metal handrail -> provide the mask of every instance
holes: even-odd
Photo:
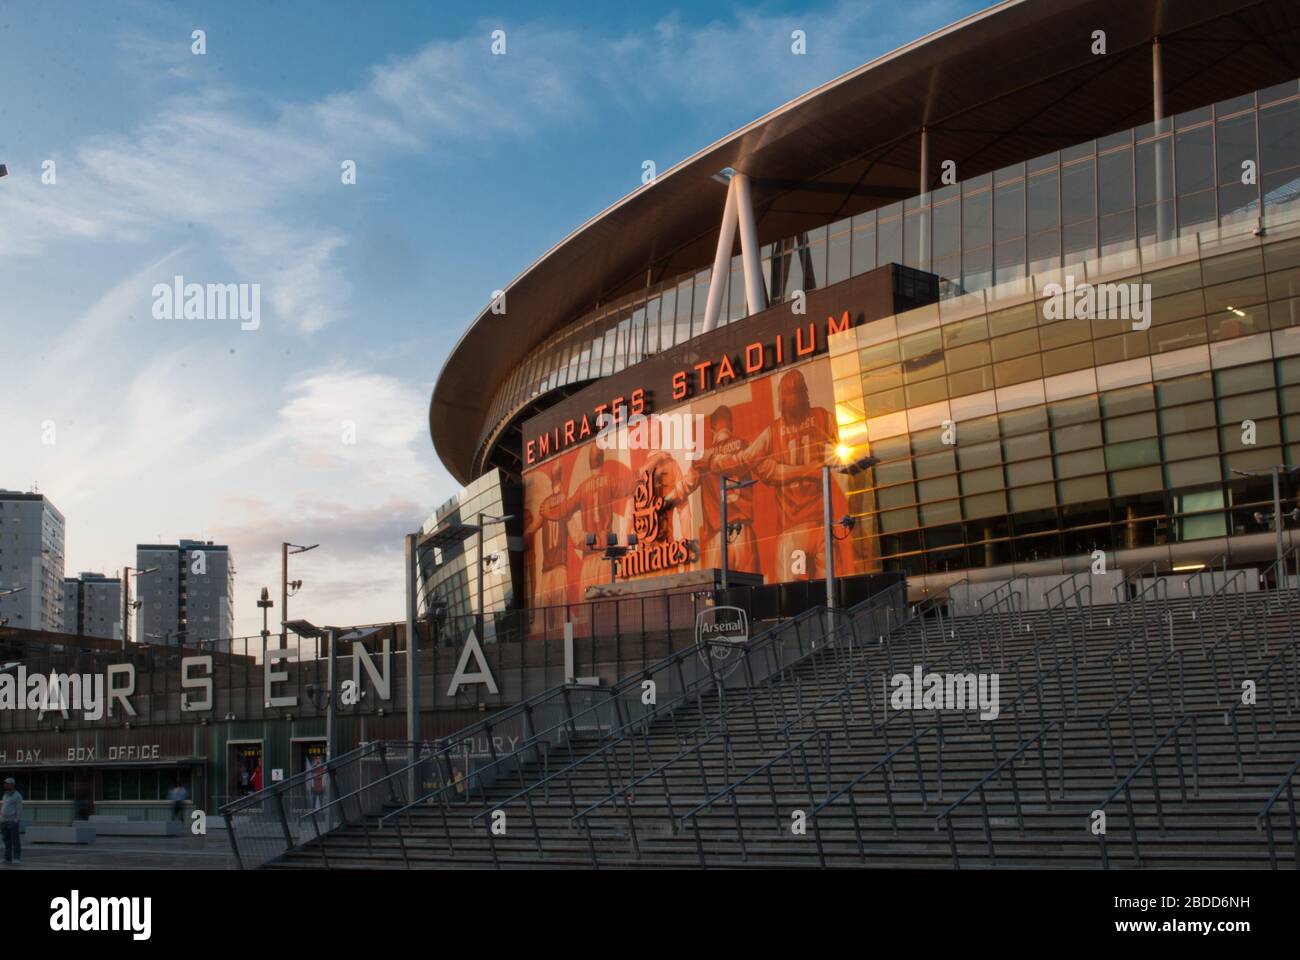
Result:
[[[1142,678],[1131,685],[1128,691],[1097,719],[1095,726],[1105,728],[1113,776],[1118,774],[1111,717],[1123,707],[1128,706],[1129,734],[1135,761],[1137,757],[1137,723],[1132,709],[1133,698],[1140,689],[1145,688],[1148,694],[1149,716],[1153,738],[1158,735],[1153,688],[1150,682],[1155,675],[1163,671],[1172,659],[1178,662],[1178,709],[1173,711],[1172,694],[1169,688],[1169,680],[1166,676],[1166,700],[1175,716],[1185,715],[1185,680],[1183,651],[1170,652]]]
[[[723,729],[704,740],[698,740],[671,759],[648,773],[629,781],[600,800],[570,818],[571,822],[609,801],[625,794],[626,790],[660,773],[674,762],[698,750],[727,732]],[[539,786],[625,742],[631,734],[625,733],[616,740],[609,741],[579,760],[554,773],[471,817],[471,823],[476,822],[491,811],[515,801]],[[824,644],[790,664],[779,673],[774,673],[758,683],[750,686],[746,704],[751,703],[759,690],[772,684],[813,656],[828,649]],[[787,722],[777,733],[785,735],[805,718],[855,686],[871,679],[869,673],[858,680],[848,682],[840,693],[826,698],[819,704],[806,710],[792,721]],[[885,608],[875,602],[879,596],[870,598],[848,612],[850,621],[861,613]],[[890,633],[906,624],[911,620],[893,626]],[[700,730],[698,726],[690,732],[694,733]]]
[[[1281,558],[1275,560],[1259,574],[1259,584],[1262,588],[1267,582],[1270,573],[1277,574],[1274,589],[1280,591],[1288,588],[1284,584],[1289,575],[1286,569],[1291,558],[1300,554],[1300,545],[1293,545],[1284,552]],[[1296,565],[1300,568],[1300,560]]]
[[[1058,750],[1063,760],[1063,722],[1058,719],[1046,724],[1032,737],[1024,741],[1013,751],[935,818],[935,831],[939,829],[940,821],[947,824],[949,840],[955,870],[960,868],[955,832],[951,814],[976,792],[980,794],[983,823],[991,862],[996,862],[987,798],[984,791],[985,786],[1000,775],[1002,769],[1010,764],[1012,787],[1018,825],[1022,831],[1024,827],[1023,813],[1020,800],[1018,782],[1015,777],[1014,760],[1036,742],[1044,742],[1047,735],[1053,728],[1060,728],[1058,735]],[[1040,765],[1045,797],[1050,805],[1050,795],[1043,751],[1040,746]]]
[[[789,746],[779,754],[760,765],[722,790],[703,801],[690,811],[677,819],[679,824],[730,793],[732,789],[747,781],[755,774],[761,772],[773,763],[785,758],[819,731],[815,731],[803,740]],[[814,714],[827,705],[839,699],[852,690],[855,685],[871,679],[869,674],[825,698],[817,705],[804,713],[794,723],[800,722],[804,716]],[[872,735],[884,729],[898,717],[904,714],[896,713],[879,725],[872,728]],[[897,625],[890,631],[889,636],[916,621],[916,617]],[[908,712],[906,716],[915,723],[914,713]]]
[[[678,818],[678,823],[683,824],[689,818],[697,817],[701,811],[729,795],[733,797],[733,805],[736,788],[752,779],[766,770],[770,770],[774,765],[792,756],[795,751],[803,749],[810,740],[819,735],[829,735],[829,731],[823,731],[819,729],[814,731],[800,741],[787,747],[787,749],[781,753],[756,767],[748,773],[735,781],[722,790],[709,797],[687,813]],[[890,750],[885,759],[887,760],[896,754],[900,750],[912,743],[919,737],[924,735],[932,727],[920,733],[915,733],[912,739],[896,750]],[[897,715],[888,718],[883,724],[873,728],[872,733],[874,734],[885,728],[896,719]],[[1047,679],[1052,675],[1050,673],[1036,680],[1035,687],[1039,687]],[[833,700],[843,696],[846,691],[842,691],[826,699]],[[943,789],[942,778],[941,775],[938,786],[940,799],[941,798]],[[914,714],[909,712],[908,716],[913,722],[913,728],[915,731],[915,721]],[[940,749],[939,764],[942,771],[942,749]],[[942,714],[940,714],[940,719],[938,725],[940,732],[942,729]],[[863,776],[864,777],[870,774],[877,767],[873,767],[872,770],[867,771]],[[742,852],[743,850],[743,830],[741,836]],[[1046,643],[1048,638],[1046,638],[1038,644]],[[886,749],[889,750],[888,741],[886,738]],[[861,837],[859,832],[859,844],[861,847]],[[983,616],[983,611],[982,613],[976,616]],[[856,822],[856,809],[855,811],[855,824]],[[1059,660],[1057,670],[1060,667]],[[1017,720],[1018,718],[1018,708],[1017,710]],[[702,850],[701,851],[701,857],[703,857]],[[886,762],[882,759],[881,763]],[[954,653],[957,651],[950,651]]]
[[[1297,870],[1300,870],[1300,830],[1297,826],[1296,805],[1293,780],[1300,767],[1300,758],[1297,759],[1282,777],[1280,782],[1256,817],[1256,829],[1266,828],[1271,869],[1277,870],[1277,852],[1271,816],[1271,810],[1284,791],[1287,795],[1290,826]]]
[[[1229,587],[1240,581],[1241,585],[1242,608],[1243,614],[1247,608],[1246,598],[1247,588],[1246,570],[1238,570],[1229,575],[1225,575],[1224,582],[1210,594],[1202,598],[1192,612],[1192,619],[1198,623],[1198,628],[1204,655],[1204,629],[1201,613],[1209,606],[1211,611],[1222,609],[1224,616],[1224,623],[1227,623],[1227,602],[1225,598],[1223,605],[1215,603],[1221,596],[1226,598]]]
[[[470,819],[475,822],[491,810],[529,794],[536,788],[547,785],[555,779],[598,756],[602,756],[611,748],[627,741],[633,729],[645,725],[648,718],[643,716],[610,729],[606,742],[580,758],[572,760],[564,767],[524,787],[510,798],[491,805]],[[745,644],[726,644],[730,648],[743,647],[747,656],[760,647],[760,640],[767,644],[781,631],[788,631],[792,625],[803,619],[819,621],[826,608],[813,608],[802,615],[775,627]],[[902,589],[903,584],[895,584],[865,600],[848,612],[852,615],[864,610],[889,609],[891,595]],[[771,673],[762,683],[768,683],[828,648],[814,644],[808,651]],[[385,822],[398,816],[414,806],[440,796],[455,785],[447,784],[404,806],[385,815],[380,822]],[[699,702],[700,694],[683,689],[682,694],[669,703],[656,708],[654,716],[672,712],[668,707],[694,699]],[[621,682],[611,692],[621,686],[639,683],[649,671],[643,671]],[[690,686],[702,685],[711,680],[717,686],[718,680],[711,670],[707,675],[697,678]],[[752,701],[758,686],[753,686],[746,704]],[[698,645],[682,652],[699,653]],[[725,728],[724,712],[720,712],[718,718]],[[694,735],[701,728],[697,726],[689,732]],[[708,729],[707,719],[701,726]]]
[[[687,818],[697,815],[717,801],[727,796],[735,789],[780,761],[787,758],[792,752],[805,744],[812,738],[828,732],[817,727],[801,740],[789,745],[782,751],[751,770],[716,793],[708,797],[676,820],[680,826]],[[809,708],[788,724],[787,728],[798,724],[806,717],[814,715],[828,705],[850,693],[858,686],[872,682],[874,678],[869,673],[846,685],[840,690],[828,696],[813,707]],[[871,735],[878,733],[903,714],[899,712],[889,716],[882,723],[872,726]]]
[[[821,812],[847,793],[849,798],[860,857],[866,859],[856,801],[850,791],[883,767],[888,768],[888,773],[883,780],[892,829],[896,836],[898,828],[892,793],[893,770],[892,766],[894,759],[911,746],[916,766],[923,810],[929,805],[919,747],[921,740],[936,732],[938,737],[938,759],[939,769],[937,775],[941,798],[943,737],[942,712],[939,712],[939,722],[916,733],[907,741],[890,751],[840,789],[814,806],[807,816],[807,820],[812,822],[820,865],[825,868],[826,860],[817,819]]]
[[[1170,651],[1165,657],[1142,678],[1130,686],[1129,690],[1108,709],[1097,721],[1098,726],[1107,721],[1113,713],[1130,702],[1132,696],[1143,686],[1172,659],[1182,660],[1183,655],[1182,651]]]
[[[229,815],[254,806],[261,806],[270,798],[278,794],[300,787],[317,774],[316,770],[304,770],[251,794],[244,795],[228,802],[219,808],[218,813],[229,819]],[[329,774],[366,753],[374,752],[377,748],[378,740],[360,744],[348,752],[327,759],[322,765],[324,773]]]
[[[1159,577],[1159,571],[1158,562],[1152,561],[1151,563],[1135,568],[1125,575],[1121,583],[1112,588],[1116,603],[1123,603],[1128,599],[1127,588],[1141,576],[1149,570],[1155,577]]]
[[[1153,760],[1171,738],[1178,734],[1184,726],[1190,723],[1191,729],[1193,760],[1193,796],[1199,796],[1199,752],[1197,747],[1196,716],[1192,714],[1181,717],[1147,754],[1132,767],[1129,772],[1093,810],[1089,816],[1104,815],[1105,807],[1122,791],[1125,795],[1134,860],[1140,864],[1140,854],[1137,837],[1137,827],[1130,786],[1133,780],[1143,767],[1150,763],[1151,767],[1153,797],[1156,805],[1159,828],[1163,836],[1164,828],[1164,816],[1160,793],[1157,768]],[[1183,768],[1181,735],[1176,738],[1179,783],[1182,802],[1187,803],[1186,781]],[[1097,835],[1099,842],[1103,869],[1110,869],[1106,845],[1106,832],[1103,828]]]
[[[1219,681],[1218,670],[1217,653],[1220,647],[1225,647],[1228,655],[1230,676],[1236,672],[1236,665],[1232,655],[1231,642],[1242,627],[1249,623],[1256,631],[1257,640],[1260,622],[1258,617],[1254,615],[1247,609],[1226,629],[1222,636],[1215,640],[1208,649],[1202,646],[1202,658],[1210,661],[1215,681],[1214,685],[1216,705],[1222,707],[1222,685]],[[1243,667],[1249,658],[1244,635],[1241,640]],[[1265,636],[1265,653],[1267,653],[1267,630]]]
[[[1067,584],[1073,585],[1077,577],[1082,576],[1090,577],[1092,573],[1088,570],[1083,570],[1069,575],[1059,583],[1049,588],[1044,591],[1044,600],[1047,601],[1051,594],[1058,591],[1062,591],[1060,599],[1054,604],[1048,602],[1047,609],[1052,609],[1059,605],[1063,605],[1067,601],[1074,598],[1086,588],[1091,593],[1091,583],[1088,579],[1078,586],[1067,596],[1062,592]]]
[[[1289,655],[1293,658],[1292,671],[1295,676],[1295,691],[1293,696],[1292,681],[1283,669],[1282,675],[1284,686],[1284,707],[1289,717],[1295,708],[1300,708],[1300,646],[1294,638],[1259,671],[1256,690],[1268,684],[1270,719],[1272,723],[1274,735],[1278,735],[1277,713],[1274,701],[1271,675],[1274,668],[1284,662]],[[1234,751],[1237,757],[1239,780],[1244,781],[1244,766],[1241,749],[1238,725],[1238,709],[1257,706],[1257,701],[1248,704],[1239,699],[1225,714],[1224,723],[1232,728]],[[1257,711],[1252,709],[1248,712],[1251,718],[1255,753],[1258,757],[1261,749]]]
[[[506,798],[494,803],[470,817],[471,824],[476,823],[493,810],[506,806],[563,774],[572,770],[624,743],[630,738],[629,729],[644,724],[642,719],[622,726],[620,736],[603,744],[581,758],[552,773]],[[726,730],[720,730],[703,740],[698,740],[677,755],[683,757],[724,734]],[[608,800],[623,794],[627,787],[644,782],[645,775],[627,783],[596,804],[591,809]],[[798,660],[791,663],[788,669],[793,669],[803,663],[805,659],[825,650],[824,646],[816,650],[812,650]],[[774,674],[749,688],[752,696],[754,692],[773,682]],[[692,734],[709,729],[710,725],[705,720],[687,732]],[[580,813],[570,818],[575,820]]]
[[[571,731],[579,719],[604,707],[618,695],[639,684],[647,677],[698,655],[698,644],[675,652],[604,689],[608,695],[603,703],[591,705],[576,714],[572,713],[544,730],[535,732],[508,754],[496,758],[474,771],[481,790],[483,774],[521,756],[538,745],[549,741],[552,735],[567,729]],[[825,608],[811,608],[795,617],[769,628],[744,644],[751,650],[770,643],[775,635],[791,626],[821,616]],[[415,807],[440,798],[459,785],[447,783],[412,800],[397,810],[387,814],[380,820],[383,824]],[[391,777],[399,777],[421,764],[434,762],[453,752],[467,737],[462,733],[447,741],[447,745],[435,755],[417,760],[392,773]],[[468,729],[476,731],[485,725],[487,729],[500,724],[514,710],[501,713]],[[573,687],[565,683],[542,695],[548,698],[562,695]],[[691,681],[690,688],[716,678],[711,673]],[[869,602],[899,589],[896,583],[865,602]],[[669,712],[666,705],[656,705],[653,715]],[[689,698],[684,688],[682,695],[669,703],[675,704]],[[539,702],[538,697],[525,702],[530,709]],[[645,721],[643,717],[623,726]]]
[[[724,722],[719,731],[681,751],[673,758],[649,772],[624,783],[599,801],[580,813],[576,811],[576,800],[570,787],[571,800],[575,812],[570,819],[570,826],[579,816],[583,817],[594,866],[598,858],[588,818],[592,810],[620,796],[626,796],[629,789],[661,774],[671,764],[693,753],[697,753],[706,745],[715,741],[720,735],[726,741],[728,753],[730,749],[730,735]],[[532,806],[532,792],[597,757],[605,754],[631,738],[631,732],[624,732],[618,739],[609,741],[582,758],[569,764],[524,788],[507,798],[493,803],[470,818],[471,826],[492,812],[523,798],[528,802],[530,815],[533,819],[534,837],[540,847],[541,840]],[[756,684],[751,684],[746,702],[752,704],[759,690],[772,684],[809,658],[815,663],[815,657],[831,647],[825,644],[819,647],[815,644],[806,655]],[[892,610],[891,606],[879,604],[880,597],[888,591],[867,599],[847,612],[851,628],[855,619],[864,612],[873,613],[879,610]],[[627,806],[631,841],[635,853],[639,858],[640,848],[636,833],[635,820]],[[789,729],[804,719],[802,715],[794,721],[787,723],[780,732],[788,736]],[[490,832],[489,840],[496,863],[495,843]],[[671,812],[671,793],[666,791],[666,798]],[[708,728],[707,722],[691,732]],[[868,674],[864,676],[858,683],[871,679]],[[706,776],[701,762],[701,777]],[[644,724],[641,724],[643,736],[645,733]],[[828,635],[840,631],[826,631]],[[608,777],[608,761],[605,769]],[[755,723],[757,728],[757,717],[755,713]]]
[[[1184,584],[1184,592],[1191,596],[1191,584],[1196,583],[1199,589],[1198,596],[1204,597],[1203,578],[1207,573],[1212,574],[1218,572],[1227,575],[1227,566],[1230,556],[1226,550],[1215,555],[1208,561],[1197,572],[1190,574]],[[1221,562],[1219,568],[1215,570],[1215,564]]]
[[[1004,598],[999,598],[998,594],[1005,590],[1008,591],[1008,597],[1020,596],[1014,592],[1014,585],[1022,580],[1026,581],[1026,586],[1030,578],[1027,574],[1011,578],[1000,584],[992,590],[982,595],[977,601],[981,614],[986,612],[986,602],[991,602],[996,605],[1002,602]],[[996,598],[991,601],[990,598]]]

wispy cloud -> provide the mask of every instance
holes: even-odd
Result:
[[[423,188],[397,172],[404,161],[443,171],[452,183],[474,185],[476,157],[517,149],[523,166],[533,142],[554,151],[571,130],[589,135],[622,111],[623,131],[642,114],[670,111],[724,135],[735,115],[754,117],[853,65],[963,11],[947,0],[898,5],[844,0],[800,16],[746,7],[700,26],[668,12],[647,29],[570,27],[545,17],[508,23],[508,54],[491,56],[488,24],[363,68],[355,85],[295,98],[272,98],[189,52],[188,30],[165,38],[137,31],[115,35],[118,56],[137,65],[146,111],[120,131],[70,138],[50,148],[58,167],[58,185],[40,183],[41,154],[8,148],[10,175],[0,189],[0,256],[19,289],[0,297],[0,320],[33,354],[9,373],[0,425],[1,485],[25,485],[37,477],[69,517],[69,563],[111,569],[129,560],[136,541],[204,535],[230,543],[239,572],[237,610],[241,633],[257,630],[256,591],[278,580],[278,544],[285,539],[323,544],[297,561],[314,614],[334,623],[401,616],[401,535],[417,526],[455,486],[435,464],[425,429],[435,355],[417,376],[396,375],[384,297],[357,274],[353,224],[368,215],[389,216]],[[151,288],[182,271],[190,281],[260,282],[265,319],[258,335],[146,323]],[[345,202],[339,165],[356,160],[359,183],[382,181],[393,189],[368,193],[364,211]],[[85,264],[85,279],[75,292],[51,288],[41,267]],[[807,56],[791,54],[790,31],[806,32]],[[358,351],[356,329],[373,330],[374,346]],[[565,234],[586,210],[544,229]],[[45,421],[56,424],[57,444],[40,442]],[[428,223],[429,245],[443,224]]]

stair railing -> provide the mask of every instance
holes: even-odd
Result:
[[[574,799],[570,827],[581,819],[586,830],[594,866],[598,866],[598,858],[590,823],[591,815],[607,804],[627,799],[639,785],[658,777],[664,785],[670,824],[674,821],[671,795],[667,775],[669,768],[691,756],[695,756],[701,783],[709,790],[707,773],[703,765],[703,749],[722,736],[724,740],[724,759],[730,756],[730,733],[722,732],[698,741],[655,767],[647,744],[645,750],[650,770],[621,783],[616,789],[607,777],[607,794],[581,811],[577,810]],[[841,722],[845,735],[849,737],[848,715],[853,709],[843,698],[860,686],[866,689],[868,714],[874,724],[875,708],[872,690],[874,679],[866,669],[858,680],[853,680],[853,663],[859,660],[864,662],[870,654],[856,655],[857,644],[851,644],[848,668],[843,675],[849,677],[839,692],[826,697],[816,705],[802,710],[794,719],[785,723],[776,733],[785,738],[786,748],[779,756],[787,756],[797,744],[791,742],[792,730],[831,704],[839,701]],[[850,623],[856,636],[858,620],[870,616],[872,623],[862,625],[868,636],[880,628],[879,608],[869,599],[840,619]],[[895,624],[892,617],[885,617],[886,631],[879,639],[892,663],[891,634],[909,622]],[[628,804],[624,803],[628,816],[628,831],[634,855],[641,856],[636,823]],[[604,745],[596,752],[608,752],[620,744],[613,742]],[[777,679],[787,679],[786,674],[763,682],[773,688]],[[752,699],[759,691],[759,686],[751,685],[748,696]],[[522,791],[502,803],[507,804],[528,793]],[[472,819],[476,822],[491,811],[482,811]],[[559,773],[571,774],[578,767],[574,765]],[[754,732],[759,733],[758,719],[754,714]],[[784,719],[784,697],[782,697],[782,715]],[[760,732],[760,749],[764,749]],[[816,728],[804,741],[817,732]],[[797,676],[791,678],[797,683]]]
[[[515,772],[524,787],[523,768],[532,759],[549,764],[550,748],[562,743],[567,749],[570,764],[579,760],[573,745],[584,733],[597,732],[602,739],[617,738],[626,727],[666,715],[676,724],[675,711],[693,701],[703,715],[705,696],[719,680],[711,658],[702,661],[698,645],[682,649],[608,687],[562,685],[450,737],[434,757],[417,759],[392,773],[398,778],[431,763],[449,769],[462,742],[483,730],[491,758],[466,774],[462,780],[444,783],[415,797],[381,818],[381,827],[420,805],[446,801],[453,790],[468,802],[476,786],[481,801],[487,802],[486,787],[500,776]],[[744,644],[751,662],[761,656],[770,671],[779,672],[785,667],[787,641],[793,638],[796,662],[815,651],[807,631],[820,629],[824,611],[816,607],[768,629]],[[491,730],[500,728],[502,717],[523,719],[523,741],[506,755],[497,755]],[[656,685],[654,703],[644,703],[641,694],[647,681]],[[579,695],[592,698],[590,705],[575,711],[573,701]],[[536,715],[548,713],[556,719],[539,729]],[[895,585],[865,603],[893,593],[900,585]],[[678,692],[666,700],[659,694],[664,690]],[[621,710],[637,714],[625,722]]]
[[[1022,798],[1016,771],[1015,761],[1037,742],[1039,746],[1040,772],[1044,797],[1049,806],[1051,801],[1048,775],[1046,769],[1044,743],[1052,730],[1056,730],[1058,737],[1058,753],[1063,767],[1063,721],[1055,719],[1016,746],[1012,751],[935,818],[935,831],[946,825],[954,869],[960,869],[960,860],[955,827],[953,821],[955,814],[970,797],[979,796],[980,814],[990,864],[996,865],[996,852],[986,787],[1006,770],[1009,775],[1017,824],[1020,834],[1024,837],[1025,825]]]
[[[1113,732],[1112,716],[1126,707],[1129,724],[1129,736],[1134,761],[1138,760],[1138,724],[1134,709],[1134,699],[1140,691],[1145,690],[1147,695],[1148,717],[1153,741],[1159,735],[1156,711],[1153,679],[1159,675],[1165,678],[1165,701],[1172,715],[1181,716],[1186,713],[1184,655],[1182,650],[1170,652],[1143,677],[1138,680],[1099,717],[1095,725],[1105,730],[1113,777],[1119,774]],[[1172,677],[1176,667],[1177,674],[1177,703],[1174,702]]]
[[[1284,792],[1287,800],[1286,811],[1290,830],[1296,869],[1300,871],[1300,830],[1297,825],[1297,808],[1294,789],[1294,780],[1300,768],[1300,758],[1297,758],[1284,775],[1264,806],[1256,816],[1256,828],[1266,830],[1268,841],[1270,868],[1274,870],[1278,869],[1278,855],[1272,818],[1272,810]]]
[[[1165,836],[1164,815],[1164,803],[1160,786],[1157,756],[1172,739],[1175,745],[1180,801],[1185,806],[1188,801],[1187,781],[1184,760],[1183,732],[1186,727],[1190,731],[1193,796],[1199,796],[1199,757],[1195,715],[1187,715],[1178,719],[1151,749],[1093,809],[1088,816],[1088,829],[1098,837],[1102,869],[1109,870],[1110,864],[1106,842],[1109,823],[1106,818],[1105,807],[1122,793],[1124,797],[1133,859],[1136,865],[1141,865],[1139,830],[1133,797],[1134,780],[1143,769],[1149,770],[1158,828],[1161,836]]]
[[[470,818],[471,825],[521,798],[531,806],[533,793],[541,787],[549,794],[551,785],[563,777],[568,785],[572,811],[577,812],[577,800],[572,788],[572,775],[590,761],[599,759],[605,767],[607,784],[612,796],[626,798],[625,792],[614,789],[615,777],[621,783],[626,783],[617,758],[617,748],[629,743],[634,735],[641,733],[644,752],[649,756],[648,735],[649,717],[641,717],[613,730],[603,743],[582,757],[573,759],[557,771],[550,772],[501,801],[490,803],[481,795],[486,806]],[[832,636],[823,630],[822,637],[814,638],[806,651],[797,660],[782,665],[757,681],[752,674],[745,674],[747,695],[734,711],[743,716],[742,706],[752,706],[759,691],[792,673],[793,669],[807,662],[811,664],[815,675],[820,678],[819,662],[827,658],[837,647],[837,643],[818,643]],[[903,584],[897,584],[867,599],[836,620],[834,637],[855,635],[857,618],[865,616],[871,617],[871,629],[877,629],[881,620],[889,624],[894,618],[884,611],[892,611]],[[725,678],[716,679],[711,689],[719,694],[718,733],[725,737],[730,709],[725,699]],[[718,738],[708,735],[713,725],[704,722],[691,731],[697,748]],[[809,622],[820,626],[828,621],[823,608],[808,611]],[[751,652],[746,645],[717,643],[718,646],[742,647],[745,653]],[[385,816],[385,821],[406,811],[400,808]],[[488,835],[495,859],[495,845],[490,827]],[[760,729],[756,712],[752,712],[755,730]],[[707,658],[711,668],[717,666],[711,656]],[[686,756],[694,751],[687,749],[681,755]],[[701,761],[701,776],[705,775]],[[786,709],[782,698],[781,709]]]
[[[1259,727],[1259,698],[1267,694],[1269,717],[1274,737],[1280,735],[1274,683],[1276,669],[1280,675],[1283,687],[1282,706],[1286,715],[1291,716],[1300,706],[1300,647],[1293,641],[1277,653],[1261,670],[1256,681],[1254,697],[1249,704],[1243,699],[1239,700],[1225,713],[1224,722],[1231,727],[1238,768],[1239,781],[1244,782],[1244,763],[1240,740],[1238,714],[1243,710],[1250,716],[1255,756],[1260,756],[1262,748]],[[1290,673],[1286,668],[1290,659]]]

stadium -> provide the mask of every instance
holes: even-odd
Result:
[[[902,572],[915,599],[954,583],[1074,572],[1103,551],[1113,569],[1152,564],[1189,570],[1223,555],[1246,562],[1276,558],[1272,467],[1295,462],[1300,306],[1295,225],[1300,205],[1295,31],[1290,3],[1001,3],[834,80],[703,149],[583,225],[538,259],[472,322],[444,365],[431,400],[430,436],[445,465],[462,482],[503,488],[517,518],[501,534],[519,538],[514,567],[484,606],[580,603],[610,568],[583,552],[586,536],[623,543],[633,530],[635,486],[646,475],[671,508],[661,519],[693,547],[681,570],[719,567],[719,478],[759,481],[730,493],[732,566],[774,584],[825,576],[820,466],[833,456],[874,465],[854,479],[837,473],[831,516],[855,521],[834,548],[837,573]],[[702,451],[591,451],[601,416],[616,430],[626,418],[672,412],[703,418]],[[1145,290],[1150,316],[1086,311],[1095,287]],[[1280,512],[1294,508],[1294,475],[1280,471]],[[806,555],[805,573],[791,572],[794,550]]]
[[[222,820],[233,864],[244,869],[790,867],[1274,868],[1300,863],[1294,784],[1300,765],[1300,553],[1296,474],[1300,443],[1300,27],[1294,0],[1006,0],[839,76],[697,152],[584,223],[493,295],[446,357],[428,408],[432,446],[462,489],[406,538],[406,621],[341,629],[292,620],[283,631],[203,649],[85,649],[0,629],[8,658],[28,662],[42,639],[40,669],[120,674],[117,719],[0,717],[0,730],[66,762],[43,773],[54,823],[79,790],[102,790],[77,749],[150,746],[129,812],[159,819],[166,783],[181,780]]]

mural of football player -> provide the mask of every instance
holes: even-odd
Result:
[[[721,568],[721,512],[720,505],[722,472],[702,466],[707,459],[692,465],[669,499],[674,503],[684,501],[696,488],[701,489],[703,515],[700,536],[704,568]],[[728,569],[762,573],[754,524],[753,485],[739,489],[729,489],[727,497],[727,522],[741,529],[729,537],[728,556]],[[730,407],[723,403],[708,416],[712,439],[705,456],[711,455],[715,464],[718,457],[738,454],[748,447],[749,442],[733,433],[733,415]],[[740,481],[751,479],[750,470],[741,468],[728,475],[731,480]]]
[[[609,562],[602,557],[608,533],[616,533],[615,518],[623,513],[626,500],[632,489],[632,476],[629,468],[615,460],[606,460],[605,451],[597,443],[591,443],[588,450],[589,475],[581,482],[566,505],[567,515],[578,513],[581,526],[581,542],[585,547],[586,535],[595,534],[598,550],[584,552],[579,580],[583,586],[609,581]]]
[[[761,481],[771,486],[776,494],[778,538],[777,545],[778,581],[799,577],[799,558],[806,564],[806,579],[824,577],[824,532],[822,522],[821,468],[832,461],[838,440],[838,428],[831,411],[811,405],[807,383],[800,369],[784,373],[778,385],[779,417],[744,449],[733,453],[707,454],[700,463],[712,472],[735,476],[738,470],[748,470]]]
[[[537,471],[549,481],[550,493],[539,503],[537,515],[524,529],[524,540],[535,538],[534,545],[540,546],[541,571],[537,580],[534,606],[566,604],[568,591],[567,563],[572,547],[568,527],[568,519],[573,512],[564,491],[563,467],[558,464],[549,470]]]
[[[693,539],[696,532],[693,527],[689,500],[685,497],[673,497],[673,493],[684,486],[684,476],[680,466],[670,453],[661,450],[650,453],[638,473],[638,482],[648,479],[647,489],[650,500],[663,499],[656,509],[643,509],[634,514],[633,504],[629,503],[628,528],[637,534],[639,539],[644,542],[678,539]]]

